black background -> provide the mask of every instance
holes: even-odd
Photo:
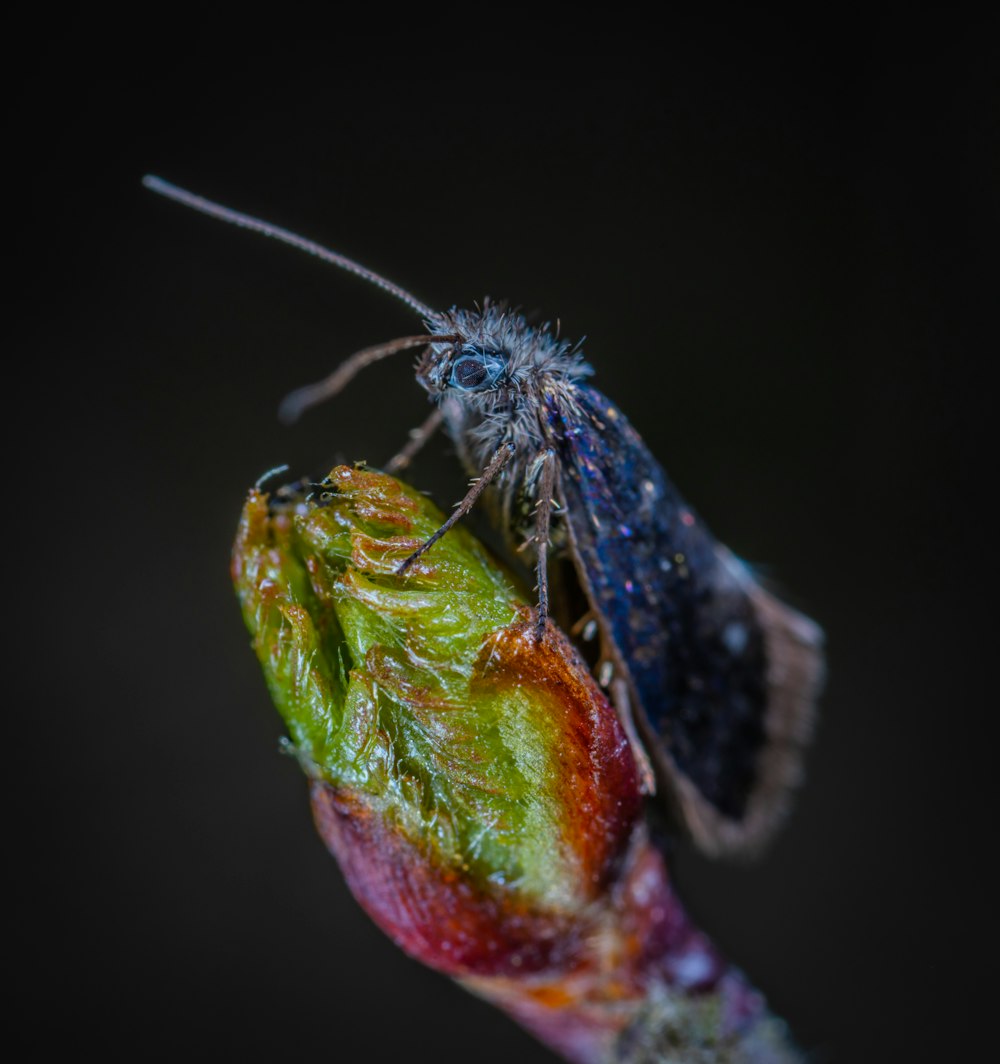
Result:
[[[993,545],[982,510],[996,490],[985,430],[994,403],[982,369],[996,354],[995,335],[975,323],[995,303],[996,276],[976,265],[977,253],[995,262],[996,103],[991,62],[975,46],[985,27],[794,26],[757,17],[581,50],[506,26],[454,39],[416,32],[404,58],[390,58],[375,37],[324,39],[312,55],[265,40],[245,51],[188,37],[156,60],[156,34],[123,51],[72,37],[49,42],[7,99],[20,189],[7,206],[16,271],[7,401],[16,441],[8,450],[10,621],[20,637],[11,673],[7,760],[23,774],[10,815],[22,844],[15,880],[26,888],[20,989],[52,1018],[34,1037],[70,1030],[80,1045],[128,1057],[201,1051],[272,1058],[540,1061],[552,1058],[503,1017],[400,954],[357,909],[313,830],[299,768],[276,753],[280,731],[227,580],[228,549],[246,486],[280,461],[311,471],[337,459],[385,461],[427,411],[406,356],[373,369],[339,400],[285,429],[274,416],[279,398],[361,347],[415,330],[408,309],[359,281],[269,242],[182,210],[139,187],[147,170],[330,244],[443,308],[493,294],[561,321],[565,336],[585,335],[598,386],[618,402],[720,538],[769,573],[829,634],[829,680],[805,788],[786,832],[757,866],[714,865],[683,849],[674,869],[690,909],[821,1061],[968,1059],[990,952],[985,912],[995,890],[982,865],[995,842],[985,754],[996,698],[984,678],[993,643]],[[410,479],[450,506],[465,480],[443,441],[417,462]]]

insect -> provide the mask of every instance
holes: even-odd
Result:
[[[421,348],[415,376],[434,402],[434,410],[387,469],[402,469],[439,427],[445,427],[474,482],[443,526],[400,566],[405,570],[463,517],[485,492],[510,542],[529,547],[537,571],[537,636],[542,639],[550,604],[550,564],[590,605],[581,627],[600,633],[599,673],[628,729],[650,792],[656,791],[677,824],[709,855],[754,853],[780,823],[797,780],[823,671],[822,632],[813,622],[776,599],[728,549],[718,543],[680,495],[623,413],[589,382],[593,371],[577,347],[557,337],[548,326],[531,327],[520,314],[486,301],[481,309],[437,311],[378,274],[305,238],[209,201],[150,176],[146,187],[201,212],[287,243],[362,277],[405,303],[422,318],[427,331],[356,352],[324,380],[292,393],[281,406],[286,420],[341,391],[361,369],[391,355]]]

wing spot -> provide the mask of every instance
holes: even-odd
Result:
[[[749,636],[746,626],[738,622],[733,621],[725,626],[722,635],[722,639],[725,646],[734,657],[740,656],[746,647]]]

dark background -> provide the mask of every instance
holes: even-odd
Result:
[[[493,294],[561,320],[565,336],[585,335],[598,386],[619,403],[720,539],[766,570],[829,634],[829,680],[805,788],[787,830],[757,866],[714,865],[683,849],[674,868],[690,909],[821,1061],[967,1059],[990,955],[986,915],[995,884],[982,865],[995,840],[985,754],[996,699],[984,676],[994,646],[993,545],[982,509],[996,488],[985,428],[994,403],[982,367],[996,356],[995,333],[976,322],[996,301],[996,100],[991,59],[975,46],[986,30],[874,20],[860,27],[797,27],[758,17],[580,52],[509,28],[455,42],[415,33],[408,57],[390,60],[373,39],[322,40],[316,54],[182,41],[167,60],[112,49],[68,35],[46,45],[6,101],[20,187],[7,212],[16,272],[7,403],[17,445],[8,450],[10,622],[18,635],[7,730],[19,783],[10,817],[23,845],[15,879],[27,892],[13,932],[27,946],[17,972],[25,1000],[51,1016],[35,1037],[70,1031],[79,1045],[126,1057],[206,1051],[227,1057],[519,1061],[552,1059],[505,1018],[400,954],[356,907],[312,828],[303,777],[276,749],[281,732],[227,581],[228,551],[245,488],[278,462],[313,471],[338,458],[384,462],[427,411],[405,356],[372,369],[344,396],[289,430],[276,422],[277,400],[360,347],[414,331],[408,309],[363,283],[277,245],[182,210],[139,187],[148,171],[328,243],[444,308]],[[465,480],[443,441],[418,461],[409,479],[450,506]]]

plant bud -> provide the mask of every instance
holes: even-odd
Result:
[[[247,499],[234,548],[232,574],[253,645],[299,761],[310,777],[316,823],[356,898],[376,923],[406,952],[497,1004],[570,1061],[791,1061],[799,1059],[761,999],[691,924],[672,889],[664,860],[647,838],[637,768],[619,719],[570,643],[551,622],[539,641],[526,599],[463,526],[455,527],[400,576],[397,568],[443,523],[442,515],[424,496],[381,473],[343,466],[334,469],[313,499],[272,502],[257,489]]]

